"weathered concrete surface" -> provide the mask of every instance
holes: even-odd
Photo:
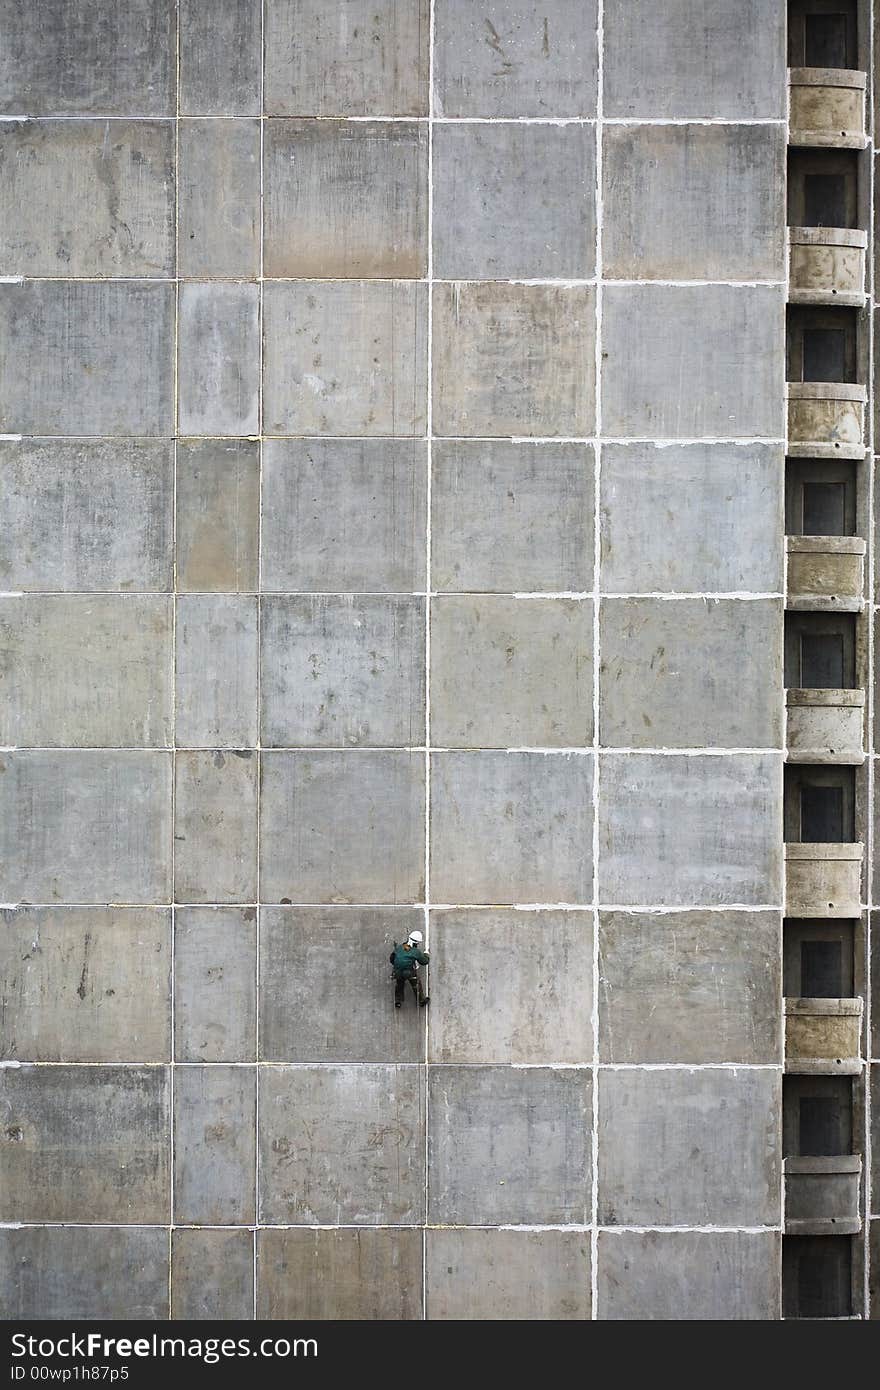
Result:
[[[789,79],[791,140],[793,144],[842,148],[864,148],[866,133],[866,74],[862,72],[815,68],[792,68]]]
[[[186,115],[251,115],[260,113],[261,65],[261,7],[250,0],[225,0],[221,6],[207,7],[200,0],[179,0],[180,41],[180,111]]]
[[[178,414],[180,433],[196,435],[252,435],[259,429],[259,287],[254,284],[185,283],[180,286],[178,322]]]
[[[590,1236],[586,1231],[443,1230],[427,1232],[426,1299],[428,1320],[582,1320],[590,1318]]]
[[[167,1067],[34,1067],[28,1065],[0,1071],[0,1117],[5,1176],[0,1208],[2,1221],[126,1223],[161,1223],[168,1220],[170,1188],[169,1178],[170,1092]]]
[[[436,1063],[582,1064],[592,1057],[592,980],[593,922],[591,912],[454,910],[432,913],[428,982],[434,989],[429,1037],[429,1061]]]
[[[772,1232],[600,1232],[598,1251],[598,1318],[616,1320],[777,1320],[780,1316],[779,1274],[781,1237]]]
[[[153,276],[174,274],[174,134],[171,122],[51,121],[4,123],[0,163],[0,251],[4,273],[40,276]]]
[[[244,1062],[256,1059],[256,908],[178,908],[175,915],[174,977],[176,1061],[185,1062]]]
[[[629,1071],[601,1071],[599,1078],[599,1222],[604,1225],[772,1225],[780,1222],[780,1139],[781,1075],[767,1071]]]
[[[780,1062],[779,1001],[781,990],[779,958],[779,917],[777,913],[682,912],[669,914],[601,913],[599,921],[599,1060],[615,1064],[740,1062],[761,1065]]]
[[[179,902],[252,902],[256,899],[258,758],[252,750],[216,751],[178,752],[175,762],[174,869],[175,900]]]
[[[424,1222],[425,1188],[425,1071],[419,1066],[364,1065],[261,1068],[259,1086],[260,1218],[263,1223],[377,1225]]]
[[[864,757],[864,734],[866,692],[862,690],[806,690],[788,689],[786,696],[786,745],[788,761],[808,763],[861,763]]]
[[[432,755],[431,800],[431,869],[432,901],[443,903],[527,903],[584,902],[591,901],[592,788],[593,758],[582,755],[477,751]]]
[[[585,1224],[589,1219],[591,1183],[590,1170],[591,1077],[588,1070],[477,1066],[432,1068],[429,1073],[428,1152],[428,1218],[431,1225],[523,1224],[546,1225]]]
[[[785,1184],[785,1229],[787,1234],[856,1234],[861,1230],[860,1195],[862,1164],[861,1153],[828,1156],[786,1157],[784,1162]]]
[[[790,842],[785,845],[785,903],[787,916],[802,918],[856,918],[860,915],[862,867],[864,854],[864,843],[811,843]]]
[[[434,276],[446,279],[504,279],[521,277],[588,278],[595,271],[595,136],[591,126],[461,124],[436,126],[433,147],[433,180]]]
[[[260,254],[259,233],[260,121],[213,119],[180,121],[179,129],[179,258],[181,275],[201,277],[250,277],[259,274]]]
[[[848,458],[859,460],[864,457],[867,390],[865,385],[833,382],[793,382],[786,386],[788,402],[787,412],[789,447],[793,456],[819,458]]]
[[[0,1309],[5,1320],[165,1319],[168,1315],[168,1236],[163,1229],[79,1227],[29,1227],[0,1230]]]
[[[171,970],[171,911],[158,908],[21,908],[0,912],[0,970],[4,1005],[0,1013],[0,1055],[3,1059],[60,1062],[157,1062],[169,1060],[171,1036],[170,982]]]
[[[787,563],[787,607],[794,609],[837,611],[862,611],[866,543],[862,538],[842,536],[825,537],[807,536],[787,536],[786,541]]]
[[[422,1232],[415,1230],[328,1230],[264,1229],[257,1232],[257,1318],[277,1320],[304,1319],[327,1320],[419,1320],[422,1315]]]
[[[790,302],[797,303],[863,305],[865,300],[867,232],[858,229],[790,226],[789,230],[790,256],[789,268]]]
[[[176,1221],[211,1225],[240,1224],[255,1220],[256,1102],[256,1068],[237,1066],[176,1066],[174,1073],[175,1096],[174,1117],[174,1215]]]
[[[177,600],[176,663],[176,736],[179,745],[245,748],[257,746],[257,691],[258,645],[257,634],[257,599],[249,596],[222,594],[206,596],[186,595]]]
[[[254,1283],[254,1234],[247,1229],[231,1230],[177,1229],[172,1234],[171,1261],[171,1317],[176,1320],[247,1320],[253,1317]]]
[[[260,516],[260,455],[258,443],[242,440],[191,440],[177,443],[176,503],[177,507],[176,551],[178,591],[250,592],[258,587],[258,563]]]
[[[593,603],[564,599],[521,599],[491,596],[446,596],[431,602],[431,743],[454,747],[578,746],[591,744],[593,719]]]

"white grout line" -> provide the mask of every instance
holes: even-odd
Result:
[[[866,824],[865,889],[867,908],[864,918],[864,1009],[865,1051],[869,1058],[872,1050],[873,1008],[872,970],[872,931],[876,796],[874,721],[877,716],[875,689],[877,651],[874,639],[874,621],[877,574],[876,555],[875,501],[876,477],[874,422],[879,377],[875,353],[875,314],[877,287],[875,279],[875,236],[877,185],[877,167],[871,159],[868,175],[868,249],[866,253],[867,304],[867,358],[872,367],[869,377],[869,396],[865,418],[868,445],[866,527],[867,550],[866,577],[869,588],[869,610],[866,622],[867,677],[866,746],[868,751]],[[866,1063],[864,1084],[864,1133],[862,1137],[864,1177],[863,1286],[863,1315],[866,1320],[871,1318],[872,1257],[870,1235],[874,1159],[871,1067]],[[878,93],[873,77],[876,70],[878,34],[875,22],[875,6],[867,5],[868,51],[873,57],[868,76],[870,106],[872,125],[876,125],[876,104]]]
[[[297,1070],[302,1071],[352,1069],[366,1066],[386,1067],[390,1070],[410,1069],[425,1073],[431,1069],[441,1071],[459,1070],[550,1071],[595,1072],[682,1071],[692,1073],[708,1071],[757,1072],[781,1072],[783,1063],[695,1062],[658,1062],[618,1063],[585,1061],[576,1063],[548,1060],[533,1063],[511,1062],[507,1060],[427,1062],[390,1062],[384,1058],[352,1061],[344,1059],[295,1060],[227,1061],[180,1062],[173,1064],[175,1070],[215,1069],[224,1070]],[[99,1070],[172,1071],[172,1064],[166,1061],[97,1061],[18,1059],[0,1063],[0,1069],[17,1070],[47,1070],[58,1069]]]
[[[259,160],[259,371],[258,391],[259,465],[257,564],[257,585],[262,590],[263,551],[264,405],[264,287],[265,177],[265,0],[261,0],[260,29],[260,137]],[[255,878],[257,905],[255,909],[255,969],[254,1055],[257,1065],[261,1059],[260,1036],[261,1026],[260,1003],[261,933],[262,926],[260,905],[261,887],[262,738],[263,724],[262,699],[262,619],[263,603],[261,598],[257,603],[257,747],[256,850]],[[255,1075],[254,1220],[252,1259],[253,1302],[252,1310],[254,1321],[258,1316],[258,1233],[260,1225],[260,1095],[258,1071]]]

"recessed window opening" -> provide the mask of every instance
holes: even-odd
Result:
[[[800,687],[811,689],[843,689],[845,676],[844,651],[844,642],[842,633],[806,633],[801,633]]]
[[[844,838],[845,821],[843,788],[838,786],[807,786],[801,788],[801,839],[807,843],[841,843]]]
[[[801,941],[801,991],[803,996],[809,998],[843,998],[843,943],[839,941],[816,940],[810,941]]]
[[[808,381],[842,382],[847,379],[846,370],[846,333],[841,329],[817,328],[808,328],[803,331],[803,380]]]
[[[823,227],[844,228],[848,227],[847,212],[846,181],[843,174],[806,174],[804,178],[804,220],[802,225],[809,227]]]
[[[809,67],[828,68],[848,68],[848,46],[847,42],[848,18],[846,12],[805,15],[805,65]]]

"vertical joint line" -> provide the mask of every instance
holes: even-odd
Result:
[[[601,538],[600,534],[602,391],[601,366],[602,361],[603,217],[602,184],[603,177],[604,61],[604,0],[598,0],[596,37],[597,71],[595,143],[596,197],[595,216],[596,235],[595,246],[595,359],[594,364],[595,398],[593,581],[593,820],[592,828],[593,892],[593,930],[591,1023],[592,1039],[591,1134],[591,1207],[590,1314],[592,1321],[598,1319],[598,1213],[599,1035],[598,1012],[599,988],[599,769],[600,723],[599,677],[600,659],[600,580]]]

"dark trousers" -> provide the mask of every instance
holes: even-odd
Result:
[[[409,982],[420,1005],[425,997],[421,979],[417,972],[407,976],[395,976],[395,1004],[402,1004],[405,992],[405,983]]]

